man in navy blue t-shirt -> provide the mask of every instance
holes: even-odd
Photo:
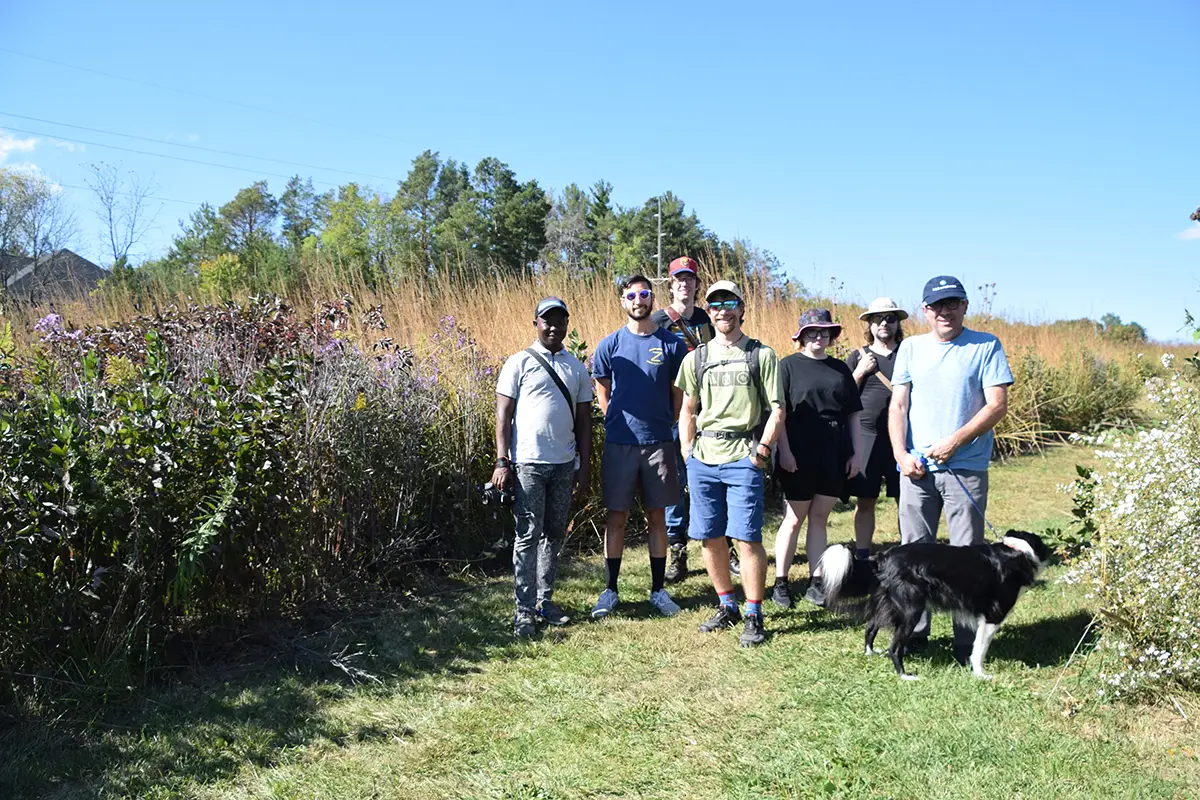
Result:
[[[592,371],[601,410],[605,413],[605,443],[601,465],[604,505],[608,509],[605,543],[607,585],[592,611],[593,618],[604,618],[618,605],[618,578],[624,547],[625,528],[636,491],[641,490],[642,504],[648,527],[652,583],[650,601],[664,616],[672,616],[681,610],[664,589],[667,548],[665,507],[678,501],[679,486],[671,431],[682,403],[682,393],[673,383],[688,349],[672,334],[663,330],[650,318],[655,296],[649,280],[639,274],[623,280],[620,286],[621,305],[628,318],[626,324],[600,342],[593,357]]]

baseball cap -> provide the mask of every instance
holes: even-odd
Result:
[[[570,314],[564,301],[556,297],[547,297],[539,302],[536,309],[535,317],[542,317],[551,310],[560,309],[565,313]]]
[[[898,306],[893,299],[886,297],[879,297],[872,301],[865,312],[859,315],[860,320],[866,320],[870,317],[877,314],[895,313],[899,320],[907,319],[909,315],[908,312]]]
[[[712,295],[721,292],[726,292],[734,295],[739,300],[744,302],[744,297],[738,288],[732,281],[724,280],[719,280],[708,287],[705,294],[705,301],[711,300]]]
[[[695,276],[698,276],[698,263],[693,259],[686,256],[674,259],[669,266],[669,275],[672,277],[682,273],[690,273]]]
[[[925,284],[923,292],[923,304],[928,305],[943,299],[952,298],[967,299],[967,294],[960,281],[952,276],[944,275],[932,278]]]

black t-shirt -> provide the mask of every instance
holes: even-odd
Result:
[[[884,432],[888,430],[888,409],[891,398],[891,391],[872,373],[863,380],[860,391],[863,413],[861,417],[861,427],[865,432]],[[876,371],[891,381],[898,348],[886,357],[872,350],[877,366]],[[846,362],[849,369],[854,372],[863,356],[861,348],[852,352]]]
[[[705,310],[697,306],[693,310],[691,317],[684,320],[695,336],[703,343],[710,341],[714,335],[714,330],[709,316]],[[665,310],[661,309],[652,313],[651,320],[659,326],[673,334],[690,350],[694,349],[682,332],[678,324],[671,320]]]
[[[848,423],[849,414],[863,410],[858,388],[850,369],[844,362],[831,356],[821,359],[814,359],[800,353],[795,353],[784,358],[780,363],[786,406],[786,427],[791,451],[800,460],[806,449],[837,447],[841,456],[848,457],[853,450]]]

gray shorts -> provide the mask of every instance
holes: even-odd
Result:
[[[626,445],[605,443],[601,466],[603,490],[603,503],[609,511],[631,511],[635,494],[640,487],[643,509],[665,508],[678,502],[680,490],[676,465],[674,442],[668,441],[652,445]]]

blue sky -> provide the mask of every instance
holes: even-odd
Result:
[[[914,306],[927,276],[955,273],[970,287],[996,282],[996,308],[1013,317],[1036,321],[1113,313],[1143,323],[1155,338],[1177,338],[1185,307],[1200,313],[1200,228],[1187,218],[1200,202],[1200,3],[990,3],[588,4],[211,2],[202,4],[9,0],[0,7],[0,55],[0,158],[5,166],[34,165],[59,184],[83,187],[91,161],[117,163],[155,181],[157,197],[222,204],[256,175],[105,149],[107,144],[234,165],[259,173],[304,174],[335,185],[355,176],[190,151],[3,116],[12,114],[381,176],[361,181],[389,192],[426,147],[471,164],[491,155],[547,188],[609,180],[618,203],[633,206],[666,189],[677,193],[718,235],[746,237],[776,253],[794,276],[819,291],[841,282],[841,298],[864,301],[883,293]],[[144,252],[160,252],[192,206],[164,202]],[[82,225],[77,250],[100,256],[90,195],[68,187]],[[129,78],[134,82],[28,58],[28,54]],[[285,179],[268,178],[277,193]]]

